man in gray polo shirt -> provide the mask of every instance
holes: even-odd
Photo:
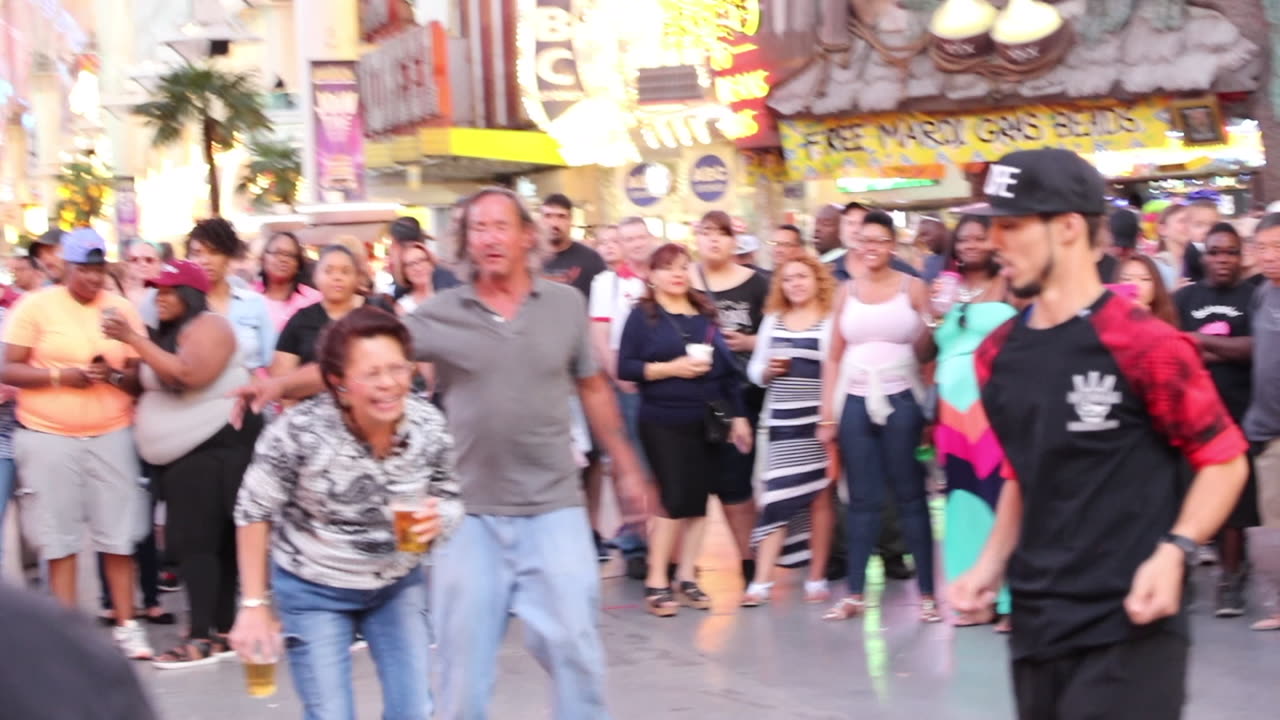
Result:
[[[1258,289],[1253,308],[1253,393],[1251,403],[1243,423],[1243,428],[1254,449],[1254,468],[1257,485],[1259,514],[1264,530],[1252,531],[1251,541],[1265,536],[1280,537],[1280,214],[1272,213],[1263,218],[1254,232],[1259,264],[1266,281]],[[1256,630],[1280,630],[1280,608],[1270,616],[1254,624]],[[1280,584],[1269,589],[1271,602],[1278,599]],[[1256,554],[1266,550],[1251,547],[1250,552]]]
[[[624,507],[643,507],[646,484],[621,422],[613,392],[593,361],[584,300],[577,290],[540,278],[533,269],[536,228],[532,217],[514,193],[491,187],[472,196],[464,211],[458,256],[470,264],[471,283],[435,295],[405,319],[414,337],[416,361],[432,363],[456,445],[458,475],[467,516],[452,538],[434,551],[432,613],[444,663],[437,717],[447,720],[483,720],[495,679],[496,658],[511,614],[523,621],[527,646],[553,678],[555,717],[559,720],[607,720],[603,689],[605,661],[596,626],[599,603],[599,575],[578,472],[570,448],[569,397],[579,395],[595,435],[613,457]]]

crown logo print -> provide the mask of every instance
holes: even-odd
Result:
[[[1067,394],[1067,402],[1074,408],[1079,420],[1068,422],[1067,429],[1073,432],[1092,432],[1113,429],[1120,425],[1118,420],[1108,418],[1112,408],[1123,400],[1123,395],[1115,389],[1117,380],[1115,375],[1104,375],[1098,371],[1091,371],[1084,375],[1072,375],[1073,391]]]

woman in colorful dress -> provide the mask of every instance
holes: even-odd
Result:
[[[803,255],[783,263],[775,272],[763,322],[747,371],[750,381],[768,390],[761,417],[768,437],[758,522],[751,539],[756,551],[755,575],[744,594],[743,606],[754,607],[769,602],[775,565],[794,567],[810,564],[804,593],[807,603],[826,602],[830,596],[825,575],[835,524],[827,451],[816,436],[822,387],[821,370],[829,335],[836,286],[834,278],[814,256]]]
[[[938,392],[938,420],[935,432],[935,449],[946,480],[947,498],[942,552],[948,582],[973,566],[992,529],[997,502],[1006,478],[1004,457],[983,411],[973,361],[974,352],[987,336],[1017,312],[1005,302],[1006,288],[995,261],[994,247],[988,235],[989,222],[985,217],[963,216],[956,227],[952,244],[950,269],[962,276],[952,299],[939,296],[936,284],[932,305],[934,333],[922,335],[917,351],[922,361],[937,357],[935,376]],[[1006,588],[1000,593],[989,615],[959,624],[987,624],[999,620],[996,630],[1007,633],[1011,599]]]

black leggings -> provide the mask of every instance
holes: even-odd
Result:
[[[158,478],[161,495],[167,504],[166,536],[169,548],[176,559],[187,591],[191,614],[190,635],[191,639],[208,639],[211,631],[221,634],[228,633],[234,621],[237,572],[235,530],[232,518],[238,490],[252,455],[254,443],[261,426],[261,418],[247,415],[242,429],[237,431],[229,425],[183,457],[159,470]]]

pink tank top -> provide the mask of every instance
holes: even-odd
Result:
[[[844,359],[844,372],[848,379],[847,390],[849,394],[866,398],[872,390],[873,375],[878,375],[879,389],[885,395],[892,395],[913,388],[913,377],[917,372],[914,349],[914,343],[923,329],[923,322],[912,305],[908,290],[910,278],[906,278],[900,291],[886,302],[875,304],[862,303],[857,296],[857,289],[852,283],[839,320],[839,328],[846,343]]]

